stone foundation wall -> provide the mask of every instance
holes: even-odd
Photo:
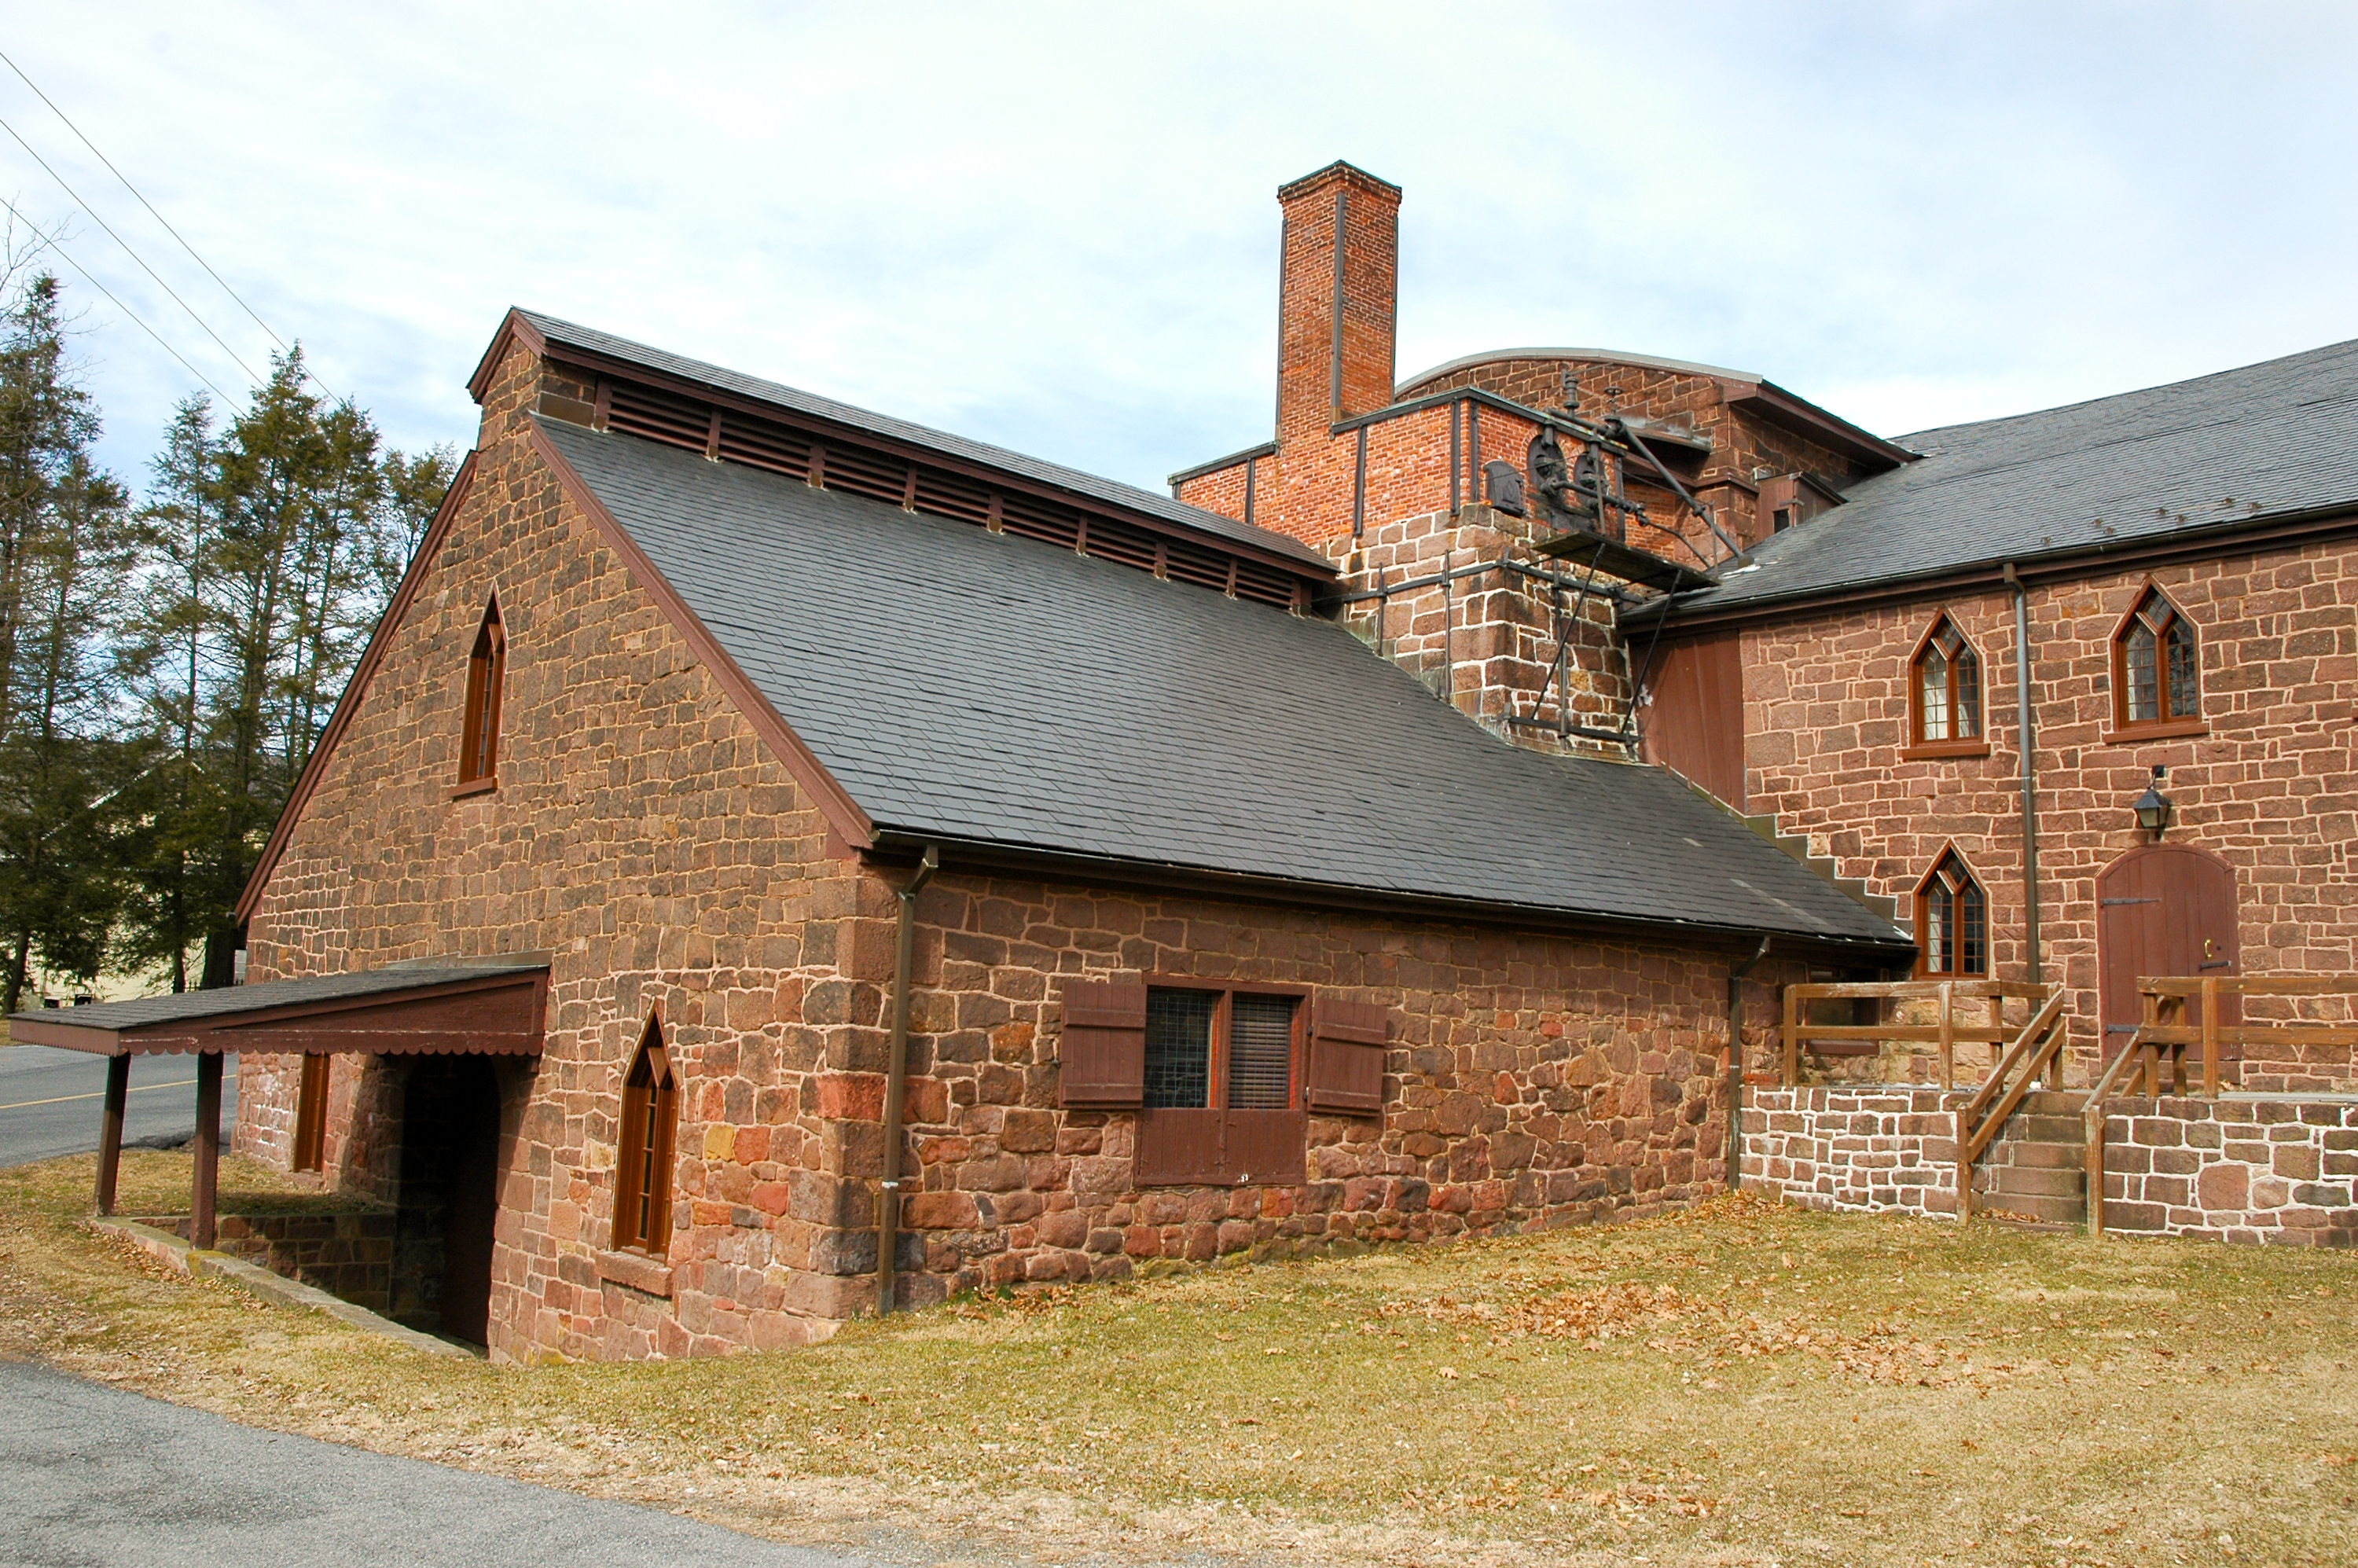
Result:
[[[1892,1212],[1953,1217],[1956,1211],[1956,1111],[1971,1095],[1901,1084],[1844,1087],[1746,1087],[1742,1117],[1741,1184],[1745,1188],[1815,1208],[1856,1212]]]
[[[2201,1236],[2234,1242],[2349,1246],[2358,1242],[2358,1101],[2162,1098],[2116,1098],[2107,1103],[2104,1211],[2108,1233]]]
[[[396,1217],[382,1210],[330,1214],[218,1215],[215,1249],[317,1288],[382,1314],[390,1311]],[[137,1221],[188,1239],[193,1227],[189,1216],[144,1217]]]

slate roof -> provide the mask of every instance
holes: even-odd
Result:
[[[699,362],[555,318],[518,309],[517,314],[553,345],[567,346],[954,458],[986,466],[1316,568],[1322,576],[1332,576],[1332,562],[1299,540],[1148,491],[841,403],[780,384]]]
[[[408,968],[401,967],[264,982],[67,1008],[23,1010],[10,1016],[12,1020],[103,1031],[121,1031],[286,1007],[396,993],[510,974],[528,973],[547,968],[546,961]]]
[[[1253,604],[1053,546],[900,509],[622,436],[545,421],[540,427],[778,712],[882,832],[1271,879],[1347,891],[1471,901],[1507,911],[1780,933],[1889,946],[1894,929],[1656,768],[1545,757],[1499,741],[1332,622]]]
[[[2126,547],[2167,535],[2253,525],[2281,516],[2358,503],[2358,341],[2191,380],[2017,416],[1928,430],[1898,438],[1924,459],[1850,486],[1841,506],[1768,540],[1715,571],[1716,586],[1678,600],[1673,617],[1981,567]]]

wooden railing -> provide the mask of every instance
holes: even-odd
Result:
[[[1973,1211],[1973,1169],[1977,1159],[2028,1095],[2033,1083],[2043,1079],[2050,1089],[2059,1087],[2062,1046],[2065,1037],[2064,992],[2057,987],[2020,1030],[1973,1097],[1957,1111],[1957,1211],[1960,1220],[1970,1220]]]
[[[1886,1042],[1934,1046],[1932,1070],[1941,1087],[1954,1087],[1957,1069],[1956,1048],[1960,1044],[1987,1045],[1993,1053],[2017,1040],[2021,1025],[2009,1025],[2005,1019],[2006,1003],[2018,1000],[2035,1010],[2053,1000],[2049,988],[2030,983],[1990,980],[1913,981],[1790,984],[1784,989],[1781,1071],[1784,1084],[1799,1085],[1802,1049],[1824,1055],[1872,1054]],[[1823,1024],[1809,1021],[1810,1003],[1822,1000],[1875,1000],[1879,1003],[1934,1002],[1932,1022],[1902,1023],[1884,1020],[1869,1024]],[[1983,1013],[1979,1019],[1959,1013],[1962,1006]]]
[[[2201,1098],[2216,1098],[2221,1091],[2223,1047],[2285,1047],[2288,1055],[2305,1045],[2358,1046],[2358,1024],[2292,1020],[2224,1022],[2222,999],[2358,997],[2358,975],[2326,976],[2224,976],[2140,978],[2145,1018],[2124,1048],[2107,1063],[2092,1086],[2082,1108],[2087,1227],[2091,1237],[2104,1233],[2104,1101],[2126,1082],[2125,1092],[2159,1098],[2165,1091],[2183,1096],[2189,1092],[2187,1053],[2200,1051]]]
[[[2137,1055],[2147,1095],[2162,1094],[2165,1064],[2174,1094],[2187,1093],[2187,1051],[2200,1048],[2203,1098],[2215,1098],[2220,1091],[2223,1046],[2298,1048],[2304,1045],[2358,1045],[2358,1024],[2291,1020],[2223,1022],[2221,999],[2358,997],[2358,976],[2234,976],[2143,978],[2137,983],[2145,1001],[2145,1021],[2121,1056]]]

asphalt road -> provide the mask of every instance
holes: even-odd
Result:
[[[398,1563],[409,1568],[521,1568],[535,1564],[661,1564],[685,1568],[864,1568],[871,1560],[773,1543],[662,1512],[234,1424],[211,1413],[176,1407],[23,1363],[0,1363],[0,1563],[27,1567],[319,1568]]]
[[[103,1056],[59,1048],[27,1044],[0,1047],[0,1168],[97,1149],[100,1135],[106,1061]],[[184,1054],[133,1057],[124,1135],[126,1142],[168,1142],[191,1136],[195,1123],[196,1057]],[[225,1141],[235,1109],[236,1057],[225,1058],[222,1120]]]

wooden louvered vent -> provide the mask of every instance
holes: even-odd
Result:
[[[781,424],[671,391],[611,378],[600,388],[605,428],[841,492],[1052,545],[1188,584],[1282,608],[1305,608],[1308,585],[1284,569],[1190,537],[1163,535],[1113,515],[1087,512],[1036,495],[996,490],[977,477],[947,471],[869,446]]]

